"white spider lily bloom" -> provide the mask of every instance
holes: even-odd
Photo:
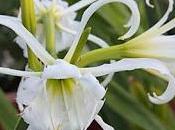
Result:
[[[34,0],[35,5],[35,9],[36,15],[38,19],[37,32],[36,38],[42,43],[46,42],[45,41],[44,36],[43,26],[41,21],[42,21],[44,13],[51,9],[53,10],[52,12],[55,18],[55,21],[54,21],[56,29],[56,48],[57,52],[60,51],[61,51],[69,47],[70,47],[75,35],[80,23],[78,23],[80,22],[75,20],[76,16],[76,11],[77,11],[86,6],[92,3],[97,0],[82,0],[70,6],[67,5],[69,4],[65,1],[59,0]],[[19,37],[18,36],[15,40],[23,50],[24,52],[24,56],[27,57],[26,55],[27,53],[27,47],[25,42]],[[107,44],[103,40],[93,35],[90,35],[89,39],[97,44]],[[19,19],[21,16],[21,11],[19,14]]]
[[[126,53],[132,57],[137,56],[141,57],[145,57],[158,58],[162,60],[175,59],[175,43],[174,45],[175,39],[175,35],[164,35],[164,34],[175,27],[175,19],[172,20],[164,25],[163,25],[166,21],[168,18],[168,16],[173,9],[173,5],[174,1],[173,0],[169,0],[169,6],[167,11],[161,20],[155,25],[147,31],[142,34],[139,36],[129,41],[121,46],[121,50],[122,48]],[[148,0],[147,2],[149,2]]]
[[[164,35],[164,34],[175,27],[175,19],[172,20],[165,24],[164,24],[168,18],[169,14],[172,12],[173,8],[174,1],[173,0],[169,0],[169,6],[165,14],[160,21],[147,31],[142,34],[139,36],[119,46],[121,53],[126,57],[135,57],[140,58],[144,57],[149,58],[155,58],[160,60],[163,61],[166,66],[169,67],[170,71],[175,75],[175,68],[174,70],[175,65],[174,63],[175,57],[175,43],[174,45],[175,39],[175,35]],[[150,97],[150,100],[153,102],[158,104],[162,102],[163,103],[168,101],[170,100],[166,100],[174,93],[174,90],[169,89],[165,95],[167,95],[167,99],[165,96],[164,99],[160,98],[155,94],[154,93],[154,98]],[[148,4],[151,6],[148,0],[147,3]],[[166,79],[167,78],[163,76],[163,78],[165,78]],[[152,72],[155,73],[156,75],[156,72]]]
[[[68,8],[69,9],[68,3],[66,1],[58,0],[34,0],[36,12],[36,16],[39,18],[37,19],[42,21],[44,13],[48,10],[52,8],[53,11],[52,12],[55,17],[55,22],[54,20],[55,26],[57,26],[56,31],[56,47],[57,51],[60,51],[64,49],[69,47],[71,44],[74,38],[74,36],[73,35],[63,31],[56,25],[58,25],[65,26],[73,30],[77,30],[78,28],[79,22],[75,20],[76,16],[76,12],[75,11],[69,12],[70,13],[64,15],[64,10],[65,12]],[[44,40],[44,34],[43,25],[39,25],[38,28],[39,32],[37,33],[39,37],[39,40],[41,40],[43,44]],[[94,1],[96,0],[90,0],[91,1],[87,2],[87,5]],[[81,7],[85,5],[82,5],[80,4],[79,8],[83,8]]]
[[[41,76],[41,78],[37,77],[31,78],[24,78],[19,87],[17,95],[17,101],[22,112],[21,115],[28,124],[30,129],[33,130],[37,129],[42,130],[48,129],[50,130],[54,130],[58,129],[63,130],[76,130],[74,129],[81,130],[86,129],[95,118],[99,111],[103,105],[104,101],[102,99],[105,94],[105,89],[100,85],[98,81],[93,75],[89,74],[82,75],[76,66],[69,64],[62,60],[57,60],[56,63],[45,68]],[[60,79],[53,81],[45,81],[48,79]],[[48,86],[47,82],[53,82],[53,85]],[[32,80],[33,85],[31,88],[30,85]]]

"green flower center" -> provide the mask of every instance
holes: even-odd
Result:
[[[71,95],[73,91],[75,85],[75,81],[72,79],[62,79],[60,80],[50,79],[48,80],[47,81],[46,85],[47,89],[47,93],[48,92],[50,96],[51,94],[53,99],[54,98],[65,94],[67,95]]]

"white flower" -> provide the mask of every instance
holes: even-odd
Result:
[[[69,7],[67,2],[60,0],[50,1],[52,0],[41,0],[43,1],[38,0],[34,0],[36,11],[36,15],[40,21],[42,18],[45,12],[51,8],[53,8],[53,15],[55,15],[55,20],[54,22],[56,27],[57,25],[56,32],[56,47],[57,51],[60,51],[64,49],[69,47],[70,46],[72,42],[74,37],[73,35],[63,31],[58,26],[58,25],[67,27],[68,28],[72,30],[77,30],[79,25],[78,21],[75,20],[76,16],[76,15],[75,11],[72,11],[67,14],[64,15],[64,11],[65,11],[70,8]],[[43,37],[44,35],[43,25],[38,26],[42,28],[38,29],[41,31],[39,32],[38,33],[39,39],[42,40],[42,44],[44,41]],[[88,4],[89,4],[95,0],[90,0]]]
[[[134,56],[147,57],[158,58],[162,60],[175,59],[175,45],[174,43],[175,39],[175,35],[164,35],[164,34],[175,27],[175,19],[172,20],[164,25],[163,25],[166,21],[168,19],[168,15],[169,15],[171,11],[172,13],[174,1],[173,0],[169,0],[169,6],[167,11],[160,21],[155,25],[151,28],[142,34],[135,38],[134,38],[131,40],[122,45],[121,48],[122,49],[128,53],[128,55]]]
[[[173,0],[169,0],[169,6],[165,14],[160,21],[151,28],[142,34],[135,38],[131,40],[120,46],[121,50],[126,57],[137,57],[141,58],[142,57],[151,58],[155,58],[160,60],[164,62],[164,64],[171,70],[171,74],[172,72],[175,76],[175,71],[174,66],[175,68],[175,61],[174,63],[175,57],[175,35],[166,35],[164,34],[175,27],[175,19],[173,19],[167,23],[165,24],[164,24],[168,18],[168,15],[172,12],[173,8],[174,1]],[[164,103],[170,101],[169,99],[171,99],[170,97],[173,95],[175,95],[174,90],[175,89],[167,89],[170,91],[165,91],[168,93],[164,94],[168,97],[162,97],[157,96],[154,92],[154,98],[150,96],[149,96],[151,101],[158,104],[160,103]],[[156,74],[156,72],[148,70],[149,71],[155,74]],[[166,79],[166,77],[162,76],[164,79]],[[150,2],[148,1],[147,1],[148,3]]]
[[[38,21],[37,28],[37,38],[44,46],[45,41],[44,34],[43,25],[41,21],[42,21],[44,13],[48,11],[47,10],[51,9],[53,10],[52,12],[55,17],[55,21],[54,21],[56,29],[56,48],[57,52],[60,51],[61,51],[71,46],[71,45],[73,41],[80,24],[79,21],[77,21],[75,20],[76,16],[76,11],[77,11],[86,6],[92,3],[97,0],[82,0],[70,6],[67,5],[69,4],[65,1],[59,0],[34,0],[35,6],[35,10]],[[22,38],[18,37],[15,40],[23,50],[24,52],[24,56],[27,57],[27,48],[26,44]],[[97,44],[102,45],[106,44],[103,40],[93,35],[90,35],[89,40],[96,43]],[[19,18],[21,18],[21,11],[19,14]]]
[[[95,118],[97,114],[103,105],[104,101],[102,99],[105,94],[105,89],[100,85],[98,81],[93,75],[89,74],[81,75],[77,67],[66,62],[62,60],[57,60],[56,63],[45,68],[41,76],[41,78],[37,77],[28,78],[24,78],[19,87],[17,95],[17,101],[22,111],[21,115],[24,119],[29,125],[29,127],[33,130],[37,129],[42,130],[53,130],[57,129],[66,130],[70,129],[75,130],[82,130],[86,128]],[[52,80],[49,82],[53,82],[53,85],[47,85],[47,79],[60,79],[58,80]],[[33,86],[30,88],[31,81]],[[23,110],[23,106],[27,107]]]

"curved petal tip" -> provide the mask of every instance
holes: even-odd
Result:
[[[149,7],[154,8],[154,5],[150,3],[150,0],[146,0],[146,3]]]

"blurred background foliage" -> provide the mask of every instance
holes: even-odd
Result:
[[[107,123],[111,125],[117,130],[175,130],[175,117],[174,113],[175,109],[175,103],[173,100],[171,103],[163,105],[154,105],[149,102],[147,97],[147,93],[155,91],[160,94],[163,92],[167,84],[161,79],[141,70],[137,70],[129,72],[124,72],[116,73],[113,79],[108,87],[108,90],[105,98],[106,102],[100,114]],[[127,29],[122,26],[127,23],[130,15],[130,12],[128,8],[121,4],[108,4],[96,12],[90,20],[87,26],[92,27],[92,33],[97,35],[107,41],[110,45],[117,44],[121,44],[125,41],[118,41],[117,37],[123,34]],[[15,125],[18,121],[18,113],[16,108],[15,99],[15,94],[17,90],[18,85],[21,79],[17,77],[8,76],[4,75],[0,75],[0,87],[1,85],[0,94],[0,130],[13,130]],[[13,41],[16,35],[8,29],[0,25],[0,66],[13,68],[23,70],[26,64],[26,59],[22,55],[22,51]],[[140,11],[141,15],[141,25],[137,35],[143,32],[153,25],[159,20],[166,10],[168,5],[168,0],[152,0],[152,2],[156,7],[152,9],[145,5],[145,0],[136,0],[139,6]],[[16,16],[18,11],[19,5],[19,0],[0,0],[0,14],[3,14]],[[80,20],[84,9],[78,12],[77,20]],[[89,42],[89,48],[94,49],[99,47]],[[68,0],[71,5],[79,0]],[[24,127],[17,127],[18,130],[24,130]],[[173,12],[170,18],[173,18],[175,13]],[[170,34],[175,33],[173,29],[170,33]]]

